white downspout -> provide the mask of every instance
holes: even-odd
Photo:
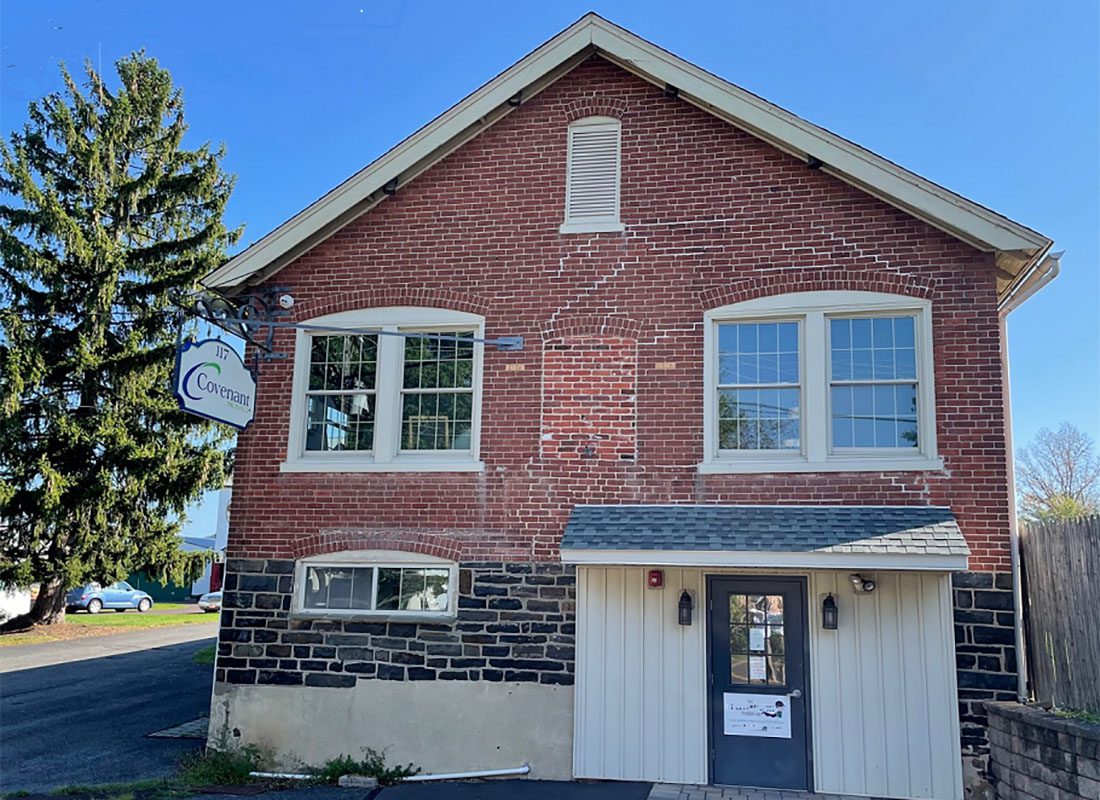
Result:
[[[1027,654],[1025,642],[1023,616],[1023,589],[1021,581],[1019,531],[1016,504],[1016,491],[1012,424],[1007,315],[1049,283],[1059,274],[1061,258],[1065,252],[1058,252],[1045,257],[1036,266],[1034,270],[1002,305],[999,318],[1003,388],[1003,399],[1007,468],[1007,486],[1010,504],[1009,515],[1010,551],[1014,617],[1014,641],[1017,665],[1017,700],[1022,703],[1029,702]]]
[[[1019,532],[1018,527],[1011,408],[1007,326],[1007,310],[999,315],[1003,385],[1003,398],[1007,468],[1007,486],[1010,506],[1009,513],[1010,552],[1014,618],[1014,639],[1017,667],[1017,698],[1020,703],[1025,703],[1029,700],[1027,658],[1023,625],[1023,594],[1021,582]]]

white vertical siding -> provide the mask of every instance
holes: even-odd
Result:
[[[941,573],[878,573],[875,593],[856,596],[848,585],[846,572],[822,572],[811,575],[811,673],[815,787],[818,791],[903,798],[933,798],[943,800],[962,797],[961,768],[949,575]],[[821,630],[819,620],[821,598],[831,591],[839,607],[840,626],[836,631]]]
[[[946,573],[876,573],[877,589],[869,595],[854,595],[846,571],[810,573],[808,624],[810,656],[811,737],[816,791],[893,798],[961,799],[962,793],[950,580]],[[665,589],[645,588],[646,568],[591,566],[578,569],[577,643],[578,647],[575,705],[574,771],[577,777],[703,783],[708,780],[707,757],[708,746],[705,576],[719,570],[665,568]],[[820,601],[832,591],[839,607],[840,627],[834,632],[820,629]],[[695,593],[695,624],[687,628],[677,624],[677,603],[684,588]]]
[[[574,772],[577,777],[705,783],[707,779],[705,616],[703,574],[700,570],[665,568],[665,589],[646,589],[646,569],[634,567],[581,567],[578,571],[577,638],[578,649],[575,700]],[[679,626],[677,619],[677,604],[683,588],[695,595],[695,625]]]

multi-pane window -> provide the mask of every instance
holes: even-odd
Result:
[[[702,474],[728,473],[938,470],[944,467],[936,448],[932,304],[924,299],[875,292],[824,290],[759,297],[708,311],[704,318],[703,457],[697,468]]]
[[[718,326],[717,395],[719,450],[799,450],[801,438],[800,406],[801,402],[799,344],[799,324],[794,321],[722,324]]]
[[[471,446],[473,398],[474,345],[471,332],[455,332],[440,333],[432,337],[406,339],[404,349],[402,401],[401,450],[468,450]]]
[[[374,400],[377,366],[377,335],[319,335],[312,338],[307,392],[307,427],[304,448],[309,451],[370,451],[373,446],[375,427],[375,405]]]
[[[308,327],[297,332],[289,440],[282,472],[481,471],[485,465],[478,459],[484,318],[476,314],[445,309],[412,307],[381,307],[339,313],[308,320]]]
[[[780,595],[764,595],[731,593],[729,597],[730,613],[730,682],[736,684],[782,686],[786,684],[785,658],[784,597]]]
[[[914,316],[861,316],[855,317],[831,318],[829,322],[831,432],[833,448],[917,448],[919,444],[917,360]]]
[[[302,572],[303,583],[299,604],[301,611],[310,612],[412,614],[448,614],[452,612],[453,596],[453,571],[446,566],[394,565],[365,566],[361,565],[314,565],[306,564]]]

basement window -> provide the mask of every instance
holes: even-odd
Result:
[[[565,220],[559,231],[563,233],[613,232],[625,230],[619,218],[621,159],[621,123],[616,118],[593,116],[576,121],[568,127]]]
[[[444,560],[399,553],[379,553],[375,555],[349,552],[332,556],[304,559],[297,564],[295,610],[298,615],[318,617],[354,617],[397,619],[441,619],[454,617],[455,611],[455,588],[457,584],[457,565]]]

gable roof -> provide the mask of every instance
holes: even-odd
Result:
[[[1034,292],[1037,272],[1052,278],[1058,263],[1044,260],[1053,243],[1049,238],[919,176],[855,144],[695,66],[594,14],[588,14],[204,278],[205,285],[230,293],[262,281],[435,164],[595,53],[637,76],[661,87],[674,87],[682,99],[800,159],[821,164],[821,169],[983,251],[995,254],[999,294],[1003,307],[1027,288]]]

